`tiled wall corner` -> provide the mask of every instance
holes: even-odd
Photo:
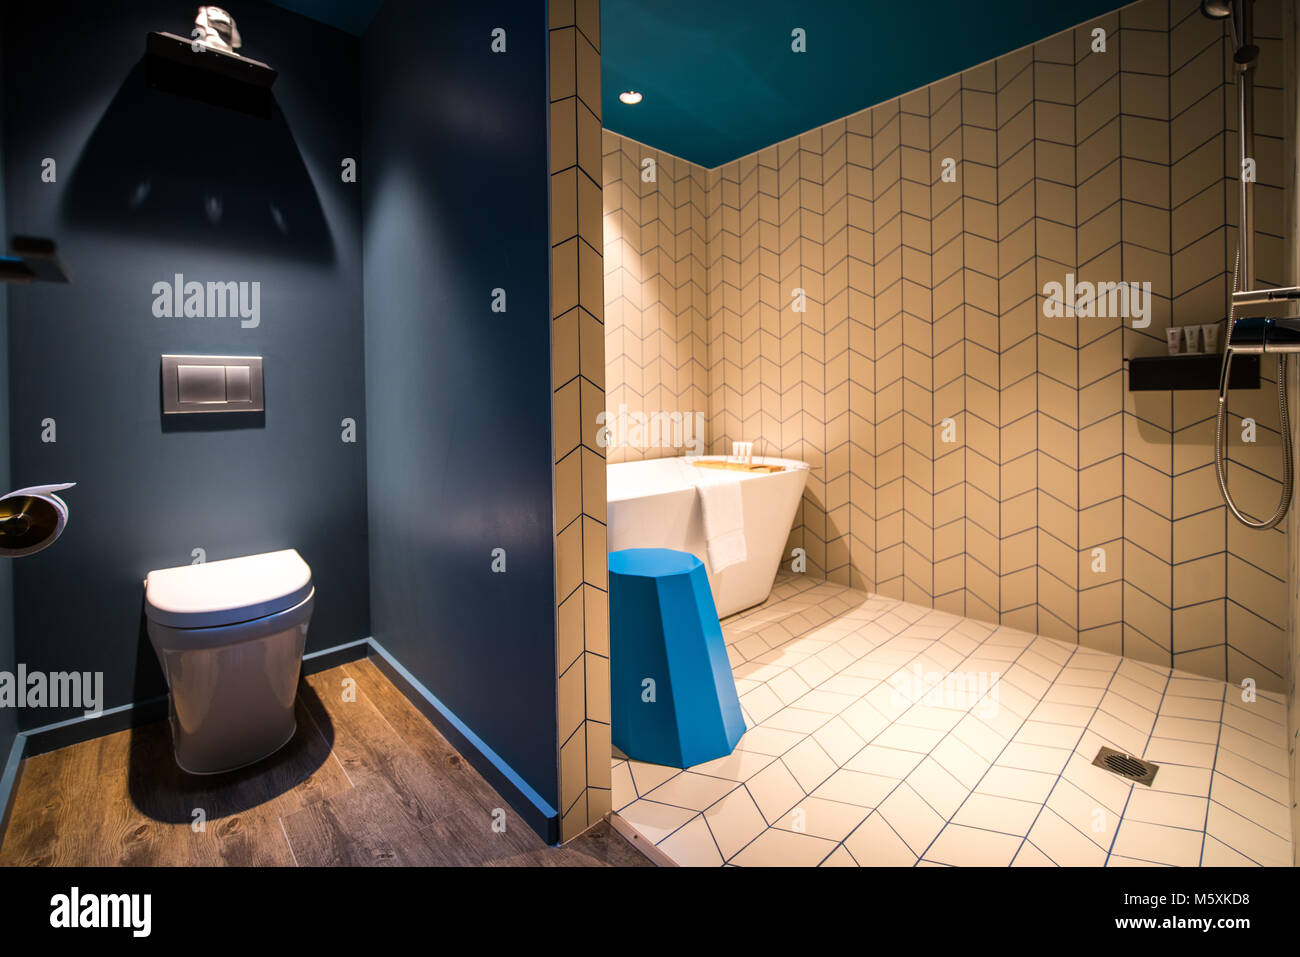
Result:
[[[611,425],[608,460],[614,462],[706,451],[709,395],[706,224],[706,171],[701,167],[605,130],[603,137],[603,231],[607,424]]]
[[[992,64],[987,64],[961,73],[961,154],[957,169],[957,186],[961,193],[963,271],[962,278],[964,411],[958,422],[958,438],[964,458],[964,614],[983,620],[997,620],[1000,611],[1001,539],[1000,477],[1001,445],[1001,380],[999,315],[996,75]]]
[[[1092,426],[1108,417],[1117,403],[1112,377],[1121,377],[1118,369],[1104,373],[1088,394],[1102,392],[1109,401],[1093,404],[1081,395],[1080,370],[1081,339],[1096,347],[1095,331],[1045,316],[1042,290],[1045,283],[1079,271],[1077,144],[1076,116],[1075,36],[1065,34],[1037,43],[1033,49],[1034,190],[1036,370],[1033,390],[1037,404],[1036,497],[1037,633],[1064,640],[1077,640],[1085,600],[1081,594],[1080,556],[1084,524],[1081,518],[1081,450],[1078,433],[1085,422]]]
[[[847,585],[853,584],[852,559],[852,458],[850,413],[854,400],[852,389],[852,295],[850,281],[848,121],[838,121],[822,128],[820,237],[822,268],[823,325],[822,428],[819,434],[824,447],[822,485],[825,520],[825,567],[828,580]]]
[[[849,541],[850,585],[870,591],[877,587],[876,430],[876,330],[875,313],[874,152],[872,113],[864,110],[845,119],[845,164],[844,168],[846,269],[844,278],[847,297],[842,306],[847,315],[848,415]],[[836,245],[831,241],[829,258],[834,268]],[[833,322],[841,308],[831,299]],[[832,293],[838,293],[838,280],[831,285]]]
[[[826,300],[824,284],[822,175],[824,126],[778,146],[779,281],[776,296],[781,312],[780,455],[809,462],[811,467],[801,505],[801,521],[808,566],[824,577],[829,571],[827,542],[840,534],[828,530],[825,405],[826,337]],[[772,437],[760,434],[760,446],[770,448]],[[752,438],[748,430],[740,438]]]
[[[1032,47],[998,59],[994,64],[997,166],[997,265],[1000,402],[999,417],[1000,621],[1026,631],[1037,632],[1038,556],[1037,524],[1038,493],[1038,318],[1040,314],[1036,268],[1035,193],[1037,144],[1035,133],[1034,59]]]
[[[879,593],[896,598],[903,598],[905,549],[904,545],[903,414],[904,305],[903,301],[902,172],[901,150],[903,117],[897,99],[871,108],[874,163],[872,180],[873,198],[871,227],[874,237],[875,402],[875,478],[876,588]]]
[[[899,216],[901,283],[902,376],[898,395],[901,402],[901,445],[903,580],[903,598],[921,605],[933,605],[935,596],[934,511],[934,465],[939,425],[935,403],[934,358],[932,246],[933,218],[931,191],[935,165],[931,152],[931,99],[942,92],[936,84],[900,98],[899,143],[900,173]]]
[[[1226,223],[1237,214],[1234,181],[1222,165],[1236,149],[1223,122],[1215,123],[1207,134],[1189,138],[1181,132],[1187,120],[1210,113],[1225,117],[1232,112],[1230,74],[1222,65],[1227,46],[1223,33],[1187,4],[1172,6],[1168,45],[1169,105],[1171,123],[1178,123],[1180,134],[1170,140],[1169,197],[1171,210],[1172,308],[1174,317],[1205,309],[1223,311],[1228,297],[1235,240]],[[1177,667],[1226,679],[1226,560],[1229,517],[1218,491],[1213,462],[1214,408],[1192,392],[1174,397],[1172,429],[1174,434],[1172,518],[1173,528],[1173,655]],[[1214,260],[1211,268],[1195,261],[1208,255]]]
[[[930,161],[928,169],[930,190],[932,353],[931,371],[933,394],[932,418],[929,431],[933,450],[933,470],[929,475],[933,484],[932,545],[934,607],[956,614],[965,614],[966,557],[965,552],[965,453],[959,438],[966,426],[964,271],[964,236],[963,193],[956,173],[963,160],[962,89],[960,76],[933,85],[930,97]]]
[[[605,407],[605,319],[602,219],[602,135],[600,119],[599,0],[550,0],[550,160],[554,487],[556,575],[558,742],[562,841],[568,841],[605,817],[611,804],[611,755],[609,697],[605,454],[598,436],[598,415]]]
[[[1158,353],[1164,346],[1164,330],[1174,321],[1199,323],[1203,319],[1188,302],[1175,314],[1172,309],[1172,253],[1170,183],[1171,152],[1189,118],[1170,115],[1171,82],[1169,78],[1170,32],[1161,19],[1163,5],[1150,2],[1116,17],[1118,61],[1114,77],[1119,189],[1117,200],[1095,220],[1117,236],[1121,275],[1151,283],[1149,327],[1140,328],[1127,321],[1118,330],[1124,358]],[[1124,655],[1167,666],[1171,662],[1173,633],[1173,407],[1176,393],[1129,393],[1122,373],[1116,379],[1122,406],[1123,459],[1122,466],[1123,577],[1121,642]],[[1194,270],[1198,280],[1216,275],[1222,266],[1221,256],[1212,256]],[[1208,39],[1212,45],[1218,26],[1197,14],[1211,29]],[[1212,405],[1204,395],[1197,407]],[[1210,68],[1211,81],[1222,71]],[[1209,314],[1218,316],[1221,305]]]
[[[1075,356],[1052,357],[1047,363],[1061,370],[1056,377],[1068,382],[1072,375],[1077,395],[1079,423],[1076,444],[1078,461],[1079,539],[1077,554],[1079,643],[1118,654],[1123,650],[1125,576],[1124,505],[1124,434],[1123,321],[1077,320]],[[1074,148],[1071,152],[1075,209],[1075,277],[1082,282],[1124,278],[1120,242],[1120,187],[1123,164],[1120,155],[1119,63],[1123,38],[1117,35],[1117,15],[1074,30]],[[1104,29],[1108,38],[1107,51],[1093,51],[1093,29]],[[1047,162],[1055,149],[1046,147]],[[1052,345],[1043,341],[1045,353]]]

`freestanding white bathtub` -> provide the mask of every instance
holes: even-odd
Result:
[[[703,561],[720,619],[764,601],[770,593],[809,472],[808,463],[772,457],[753,457],[754,464],[781,466],[784,470],[770,473],[731,472],[740,480],[747,559],[716,574],[709,563],[699,494],[691,479],[696,460],[723,461],[725,456],[661,458],[607,465],[608,549],[614,551],[627,548],[660,547],[690,552]]]

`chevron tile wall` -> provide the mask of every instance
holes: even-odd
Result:
[[[1167,326],[1211,322],[1225,314],[1236,241],[1236,126],[1229,44],[1223,25],[1201,17],[1197,0],[1145,0],[1067,32],[710,171],[605,132],[606,408],[706,409],[710,451],[727,453],[733,440],[754,440],[757,452],[806,459],[813,471],[788,547],[805,549],[810,575],[1215,678],[1281,691],[1287,672],[1287,533],[1246,530],[1227,515],[1214,477],[1212,392],[1130,393],[1126,360],[1164,352]],[[1282,285],[1295,283],[1286,266],[1281,3],[1261,0],[1254,5],[1260,59],[1255,97],[1257,279]],[[1230,477],[1238,502],[1251,515],[1270,514],[1281,487],[1274,362],[1269,360],[1260,391],[1237,391],[1230,402]],[[1150,282],[1150,324],[1142,329],[1120,319],[1048,317],[1042,289],[1070,273],[1080,281]],[[638,173],[646,156],[657,160],[659,183],[645,183]],[[1243,418],[1256,422],[1256,442],[1244,442]],[[681,454],[660,447],[635,454]]]
[[[601,242],[599,0],[553,0],[548,4],[550,32],[550,163],[552,307],[554,514],[556,565],[557,673],[561,839],[566,842],[604,818],[611,807],[605,456],[594,420],[604,403],[605,381]]]
[[[706,282],[706,175],[704,169],[605,130],[603,134],[604,241],[606,408],[611,423],[618,422],[619,412],[676,414],[691,425],[706,412],[709,387]],[[630,428],[614,428],[606,450],[609,462],[682,454],[684,442],[697,438],[694,431],[644,428],[639,435]]]
[[[1293,836],[1300,833],[1300,705],[1296,693],[1297,676],[1300,676],[1300,621],[1293,615],[1288,623],[1289,667],[1287,687],[1287,747],[1288,751],[1292,829]],[[1289,568],[1289,600],[1293,608],[1300,608],[1300,551],[1291,548]],[[1300,510],[1294,510],[1288,515],[1287,530],[1292,541],[1300,540]],[[1291,364],[1288,369],[1288,385],[1293,396],[1300,387],[1300,364]],[[1293,863],[1300,867],[1300,844],[1293,839]],[[1300,442],[1300,425],[1292,419],[1293,439]]]

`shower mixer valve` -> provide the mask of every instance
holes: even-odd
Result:
[[[1244,317],[1232,321],[1227,349],[1230,353],[1259,354],[1295,353],[1300,352],[1300,318]]]

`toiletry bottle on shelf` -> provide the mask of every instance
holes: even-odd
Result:
[[[1213,355],[1219,353],[1218,345],[1219,323],[1209,323],[1201,325],[1202,343],[1202,348],[1204,353]]]
[[[1170,355],[1177,355],[1180,351],[1182,339],[1182,331],[1181,327],[1171,325],[1166,329],[1168,353]]]

